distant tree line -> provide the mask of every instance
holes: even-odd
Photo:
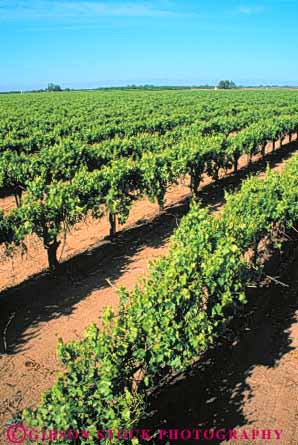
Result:
[[[103,87],[99,87],[95,89],[98,90],[179,90],[200,89],[214,89],[214,86],[206,84],[204,85],[150,85],[152,84],[138,85],[133,84],[131,85],[123,86]]]
[[[49,83],[47,88],[46,91],[51,92],[55,92],[62,91],[62,89],[60,85],[52,83]]]
[[[222,80],[218,83],[217,88],[222,89],[230,89],[237,88],[236,84],[232,81],[230,80]]]
[[[298,89],[298,86],[282,85],[236,85],[233,81],[229,80],[221,80],[216,86],[207,84],[201,85],[153,85],[149,84],[141,85],[134,85],[106,87],[74,89],[75,88],[67,88],[63,89],[59,84],[51,83],[48,84],[47,88],[43,89],[30,90],[21,91],[21,93],[34,93],[55,92],[82,91],[99,91],[122,90],[181,90],[204,89],[222,89],[226,90],[231,89],[290,89]],[[0,91],[0,94],[13,94],[20,93],[19,89],[12,91]]]

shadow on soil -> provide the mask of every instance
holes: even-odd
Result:
[[[294,349],[291,345],[288,329],[297,320],[298,298],[298,278],[297,274],[298,260],[297,233],[296,240],[285,243],[283,252],[275,254],[265,266],[265,273],[279,276],[280,280],[289,287],[273,284],[260,288],[248,289],[247,296],[249,301],[231,328],[230,335],[220,341],[216,348],[208,353],[186,373],[179,376],[151,400],[152,415],[142,427],[151,429],[151,431],[177,429],[181,431],[198,429],[205,430],[253,430],[243,411],[244,403],[250,400],[254,395],[249,384],[249,378],[256,366],[275,367],[283,355]],[[214,445],[232,443],[221,438],[212,438],[208,434],[204,440],[186,440],[159,440],[152,443],[178,445],[187,444]],[[278,425],[260,425],[260,428],[278,428]],[[244,439],[234,443],[247,443]]]
[[[47,273],[39,274],[30,278],[18,286],[10,288],[0,294],[0,331],[1,335],[0,346],[0,353],[4,352],[3,332],[6,332],[7,349],[5,353],[12,354],[25,350],[26,341],[37,334],[39,324],[64,315],[71,315],[74,309],[74,305],[88,296],[94,290],[108,287],[106,279],[114,281],[125,271],[134,255],[145,247],[158,247],[163,245],[176,228],[182,216],[187,212],[189,205],[189,197],[172,206],[168,207],[152,220],[120,232],[115,242],[104,240],[97,246],[85,252],[74,257],[63,263],[59,275],[53,276]],[[238,188],[244,178],[254,173],[264,171],[268,163],[272,168],[289,157],[297,148],[297,143],[293,142],[269,154],[263,160],[258,160],[249,166],[243,168],[236,174],[231,174],[202,188],[201,195],[203,205],[209,205],[214,209],[224,203],[224,191]],[[31,334],[25,333],[30,326]]]

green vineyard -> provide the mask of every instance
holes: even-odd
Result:
[[[200,183],[204,174],[217,180],[219,173],[233,167],[236,172],[239,159],[244,153],[251,157],[259,152],[264,155],[266,143],[279,141],[298,132],[297,93],[288,92],[157,92],[85,93],[9,96],[1,96],[0,101],[0,138],[1,142],[0,179],[0,188],[2,195],[13,194],[17,205],[9,214],[0,214],[0,242],[10,249],[23,244],[27,235],[36,234],[42,241],[48,253],[49,267],[53,270],[58,267],[57,252],[60,243],[59,236],[90,214],[99,219],[108,212],[111,226],[111,237],[115,235],[117,219],[121,225],[126,221],[131,207],[135,200],[145,196],[162,206],[167,189],[185,176],[189,177],[189,185],[193,195],[197,196]]]
[[[252,248],[258,258],[258,244],[264,236],[272,235],[274,227],[285,230],[294,228],[298,221],[298,159],[296,155],[282,174],[269,173],[265,180],[254,178],[246,181],[238,193],[228,196],[224,210],[220,218],[209,216],[208,211],[195,204],[184,218],[172,239],[170,254],[152,265],[150,278],[132,292],[121,291],[121,303],[117,317],[110,308],[105,313],[101,331],[94,325],[88,329],[83,341],[59,345],[59,355],[67,371],[44,397],[42,404],[37,410],[24,412],[24,421],[35,427],[49,425],[54,429],[64,431],[72,428],[79,430],[87,428],[91,435],[96,433],[99,424],[102,430],[128,431],[140,423],[148,412],[147,398],[168,382],[174,374],[185,369],[214,343],[245,301],[245,287],[258,267],[257,262],[253,270],[243,256],[248,248]],[[95,443],[93,437],[83,443]],[[136,438],[132,443],[138,443]]]
[[[261,159],[271,152],[298,139],[298,91],[131,91],[47,93],[0,96],[0,190],[2,198],[13,196],[14,207],[0,212],[0,242],[6,255],[13,256],[19,250],[25,249],[30,236],[37,235],[47,252],[50,273],[60,268],[57,253],[61,240],[78,222],[84,223],[89,214],[100,224],[103,217],[108,215],[111,239],[115,239],[118,226],[125,223],[135,202],[144,197],[163,208],[167,191],[182,180],[187,181],[191,195],[190,208],[171,237],[169,253],[151,263],[149,276],[143,279],[131,290],[119,289],[120,304],[117,311],[107,308],[102,318],[102,326],[90,325],[83,340],[58,344],[58,356],[65,369],[37,407],[22,411],[23,423],[41,431],[44,427],[57,431],[88,430],[91,437],[77,440],[78,445],[92,445],[98,443],[94,438],[98,430],[131,430],[143,424],[150,414],[150,400],[180,372],[185,371],[216,343],[247,301],[247,285],[252,281],[258,282],[263,273],[260,244],[265,238],[276,251],[281,249],[280,235],[298,230],[298,156],[294,154],[281,172],[271,172],[268,167],[264,178],[252,177],[243,181],[238,191],[225,194],[225,204],[219,214],[213,214],[201,202],[200,184],[206,176],[215,183],[226,175],[239,175],[240,159],[245,155],[249,164],[256,155]],[[133,438],[122,443],[132,444],[146,443]],[[117,440],[105,438],[101,443],[116,444]],[[75,443],[66,437],[64,443]]]

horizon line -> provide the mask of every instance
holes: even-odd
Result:
[[[98,86],[94,87],[61,87],[60,92],[75,91],[91,91],[111,89],[158,89],[158,88],[163,89],[171,88],[180,89],[209,89],[218,87],[218,83],[187,84],[166,84],[142,83],[138,84],[132,83],[127,84],[111,85]],[[253,83],[245,85],[243,84],[238,84],[233,88],[226,88],[229,89],[244,89],[259,88],[257,89],[265,88],[298,89],[298,82],[293,84],[283,83]],[[19,93],[19,94],[23,93],[48,92],[47,88],[36,88],[26,89],[19,88],[13,89],[0,89],[0,94]]]

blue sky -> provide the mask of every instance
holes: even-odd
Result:
[[[58,83],[65,87],[81,88],[108,85],[153,83],[158,84],[186,84],[213,83],[226,78],[243,84],[280,83],[298,84],[298,28],[297,24],[298,4],[296,0],[217,1],[185,0],[132,0],[128,1],[106,0],[0,0],[0,90],[45,88],[49,82]]]

